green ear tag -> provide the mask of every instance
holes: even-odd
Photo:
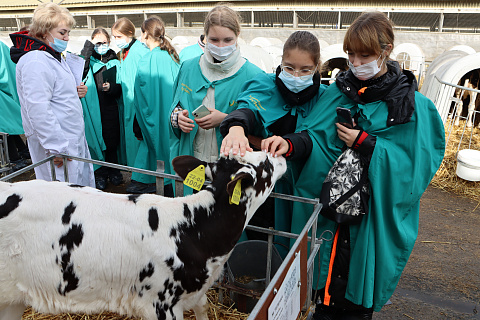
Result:
[[[192,188],[198,191],[201,190],[202,187],[205,181],[205,168],[203,165],[199,165],[198,167],[188,173],[187,177],[185,178],[183,183],[187,186]]]
[[[241,197],[241,179],[240,179],[238,180],[237,180],[233,193],[230,199],[229,198],[229,203],[232,204],[232,203],[238,205]]]

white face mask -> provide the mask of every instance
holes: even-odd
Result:
[[[98,46],[96,45],[95,44],[94,50],[100,55],[104,55],[109,49],[109,45],[107,44],[102,44]]]
[[[362,81],[368,80],[372,78],[381,71],[381,68],[385,59],[385,56],[382,61],[382,62],[379,67],[378,64],[378,60],[380,59],[381,55],[380,55],[378,59],[375,60],[365,64],[355,67],[353,65],[350,61],[348,61],[348,65],[349,67],[357,78],[358,79]]]
[[[237,49],[236,43],[233,44],[228,46],[220,47],[219,47],[208,42],[207,41],[206,46],[207,49],[214,58],[220,61],[224,61],[225,60],[233,54]]]

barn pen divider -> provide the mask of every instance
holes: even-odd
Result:
[[[457,149],[457,154],[460,150],[465,133],[467,129],[468,120],[471,120],[471,123],[468,146],[466,148],[470,149],[472,145],[472,139],[475,127],[475,121],[480,115],[480,111],[474,109],[468,111],[467,116],[463,116],[457,113],[461,99],[462,94],[459,98],[455,97],[455,89],[473,92],[477,94],[480,93],[480,90],[446,82],[440,79],[435,75],[434,79],[442,85],[438,91],[439,93],[434,101],[433,101],[443,120],[446,118],[450,120],[448,124],[448,129],[445,130],[448,132],[445,145],[448,145],[455,121],[457,117],[464,120],[463,128],[460,140]],[[439,105],[441,101],[446,101],[446,105]],[[452,101],[454,103],[451,113],[450,108]],[[448,97],[448,99],[444,98]]]
[[[308,316],[303,318],[309,319],[313,313],[312,306],[312,289],[315,259],[323,241],[330,241],[332,237],[324,238],[323,234],[317,237],[317,219],[322,206],[318,198],[314,199],[305,198],[272,192],[270,197],[310,204],[314,207],[308,221],[300,234],[296,234],[254,226],[247,226],[246,229],[268,234],[268,246],[266,264],[266,288],[250,314],[247,320],[275,320],[280,319],[289,311],[284,309],[284,313],[278,312],[273,316],[269,316],[269,307],[277,294],[282,294],[284,299],[300,299],[300,310]],[[174,180],[176,195],[183,195],[183,180],[178,176],[164,173],[165,166],[163,161],[157,160],[157,171],[150,171],[96,160],[61,154],[65,163],[70,159],[118,169],[130,172],[135,172],[155,176],[156,178],[157,194],[164,195],[164,179]],[[296,240],[277,271],[271,279],[270,268],[272,259],[273,237],[278,236]],[[52,180],[56,180],[55,169],[53,160],[56,156],[52,155],[43,160],[0,178],[0,181],[8,181],[49,161],[52,174]],[[292,282],[299,288],[299,294],[292,294],[288,296],[282,285],[285,280]],[[221,282],[215,285],[220,291],[237,290],[233,286],[223,287]],[[299,278],[293,277],[291,271],[299,263],[300,267]],[[63,165],[65,180],[68,183],[68,165]],[[246,294],[245,290],[237,289],[241,294]],[[284,302],[282,307],[288,304]],[[287,274],[291,277],[286,279]],[[296,317],[300,317],[300,312]]]

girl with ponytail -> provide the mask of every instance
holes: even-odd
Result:
[[[175,49],[165,35],[165,26],[162,20],[156,16],[152,16],[143,22],[141,29],[141,43],[150,50],[139,62],[134,84],[134,104],[135,114],[134,129],[135,135],[140,142],[138,152],[133,167],[155,171],[157,167],[157,160],[165,161],[165,172],[170,173],[169,119],[169,109],[173,100],[173,85],[179,69],[179,57]],[[130,193],[151,193],[156,191],[155,177],[137,173],[132,173],[132,183],[125,189]],[[169,180],[165,186],[165,196],[173,196],[173,189]]]

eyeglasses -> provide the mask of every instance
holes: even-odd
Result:
[[[282,71],[284,71],[287,76],[291,77],[295,77],[295,72],[301,80],[307,80],[315,73],[317,68],[313,69],[315,70],[307,69],[297,70],[292,67],[288,66],[281,65],[280,68],[281,66]]]
[[[103,45],[109,44],[106,42],[96,42],[94,46],[98,48]]]

